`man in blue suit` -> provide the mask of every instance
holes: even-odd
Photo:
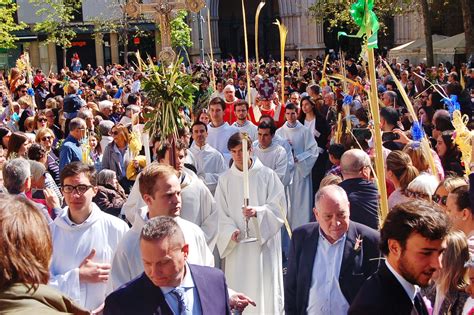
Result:
[[[185,243],[183,234],[177,223],[170,217],[159,216],[151,219],[144,226],[141,235],[140,245],[145,271],[142,275],[124,285],[108,296],[105,302],[104,315],[131,314],[140,314],[181,315],[188,314],[199,315],[230,314],[226,281],[223,272],[215,268],[186,264],[189,248]]]
[[[349,220],[350,207],[347,195],[342,187],[335,185],[330,185],[320,189],[315,196],[315,206],[313,210],[318,223],[309,223],[294,230],[289,255],[288,266],[285,284],[285,310],[288,315],[300,314],[329,315],[347,314],[350,305],[365,280],[375,272],[378,267],[380,253],[378,247],[380,233],[364,225]]]

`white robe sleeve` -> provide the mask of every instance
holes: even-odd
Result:
[[[134,278],[131,271],[129,261],[126,252],[122,247],[127,245],[121,242],[115,253],[113,258],[110,276],[108,289],[108,293],[112,292],[119,288],[122,285],[128,282]]]
[[[238,244],[232,240],[231,241],[231,237],[234,232],[239,229],[235,224],[229,212],[230,207],[226,199],[226,191],[227,189],[225,181],[221,180],[220,179],[216,189],[215,198],[216,202],[216,206],[218,210],[218,224],[219,228],[217,240],[217,247],[220,254],[221,258],[225,258],[235,247]]]
[[[273,238],[280,230],[286,216],[286,203],[284,191],[284,188],[276,173],[272,171],[272,178],[267,185],[267,195],[266,197],[267,203],[263,205],[254,207],[257,212],[257,217],[255,218],[258,224],[258,229],[260,236],[261,245],[263,245],[269,240]]]
[[[79,267],[74,269],[70,270],[63,274],[54,274],[53,269],[50,273],[50,277],[48,285],[53,287],[60,291],[65,295],[70,297],[72,299],[77,303],[80,304],[81,298],[81,289],[79,277]]]
[[[278,154],[276,157],[275,164],[275,168],[274,170],[278,177],[281,181],[283,184],[283,181],[287,178],[285,178],[288,171],[288,160],[286,152],[282,147],[282,150],[278,150]]]
[[[317,144],[309,130],[305,130],[305,151],[301,153],[297,156],[298,162],[295,163],[296,167],[296,171],[299,174],[300,178],[304,178],[311,174],[312,169],[318,157],[319,153],[319,148]]]
[[[121,214],[124,214],[129,222],[133,225],[135,220],[135,214],[140,213],[139,209],[144,206],[146,205],[141,196],[139,189],[139,179],[140,177],[138,176],[135,182],[125,203],[124,203],[122,207]]]
[[[200,192],[201,196],[200,198],[201,204],[201,223],[200,227],[204,233],[206,240],[206,242],[211,250],[212,251],[215,247],[218,230],[218,213],[216,208],[216,204],[214,198],[209,190],[200,179],[196,179],[201,182]]]
[[[214,187],[217,185],[219,177],[224,173],[227,169],[224,158],[220,153],[219,155],[215,155],[207,164],[211,164],[214,171],[215,172],[207,172],[206,170],[202,173],[197,175],[204,181],[204,183],[208,186]],[[204,168],[206,169],[207,167]]]

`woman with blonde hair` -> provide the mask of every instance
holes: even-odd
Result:
[[[466,263],[470,259],[467,240],[465,234],[460,231],[451,231],[445,239],[446,243],[446,249],[443,254],[442,259],[442,267],[439,272],[434,278],[434,285],[425,291],[426,297],[431,301],[433,308],[432,315],[442,315],[446,314],[457,315],[461,315],[463,310],[464,305],[469,296],[464,289],[468,284]]]
[[[57,155],[54,151],[55,136],[53,131],[48,128],[43,128],[38,130],[36,137],[35,142],[43,146],[47,153],[47,159],[46,166],[48,171],[51,175],[58,186],[60,185],[60,178],[59,159]]]
[[[50,276],[49,269],[53,249],[50,231],[47,223],[43,215],[32,202],[23,197],[2,195],[0,199],[0,300],[1,314],[60,314],[64,313],[83,314],[89,314],[88,312],[75,305],[73,301],[47,285]]]
[[[446,210],[447,198],[449,193],[460,186],[467,185],[467,183],[465,179],[461,177],[455,176],[448,176],[442,181],[441,181],[436,189],[434,194],[432,197],[433,201]]]
[[[133,159],[133,155],[129,148],[130,136],[127,127],[121,124],[116,124],[111,130],[111,134],[113,138],[113,141],[107,145],[104,151],[102,159],[102,169],[109,169],[115,172],[119,182],[127,194],[129,193],[134,181],[128,180],[126,176],[126,170],[129,164]]]
[[[386,161],[387,179],[395,186],[395,191],[390,195],[388,199],[388,204],[390,210],[396,205],[400,203],[405,202],[410,200],[406,194],[406,190],[409,183],[419,175],[419,171],[413,164],[409,155],[401,151],[392,151],[387,157]]]

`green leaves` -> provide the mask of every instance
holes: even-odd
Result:
[[[182,73],[179,69],[182,59],[175,60],[170,66],[158,65],[154,65],[150,59],[145,70],[147,74],[142,81],[143,91],[148,102],[154,108],[153,112],[145,115],[145,118],[151,119],[145,125],[145,130],[149,130],[151,138],[159,134],[162,143],[166,140],[173,138],[177,139],[178,129],[184,128],[184,121],[181,116],[180,109],[185,108],[191,110],[194,99],[194,93],[199,89],[192,81],[192,76],[186,73]]]
[[[16,3],[12,0],[0,0],[0,48],[6,49],[15,47],[15,42],[17,38],[13,33],[13,32],[21,30],[27,26],[23,22],[16,24],[14,18],[14,14],[16,14],[17,7]]]
[[[36,15],[40,16],[42,21],[35,23],[33,30],[36,32],[47,34],[47,43],[53,43],[63,48],[67,48],[71,47],[71,41],[76,37],[76,33],[69,23],[73,21],[75,12],[80,9],[82,5],[82,1],[68,0],[30,0],[30,3],[34,5],[37,8]]]
[[[192,47],[192,43],[190,33],[191,33],[191,29],[186,22],[187,12],[185,11],[178,11],[175,18],[170,22],[171,30],[171,39],[172,47]],[[157,40],[161,43],[161,36],[157,36]],[[159,24],[157,27],[159,33]]]

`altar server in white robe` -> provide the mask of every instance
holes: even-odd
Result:
[[[234,134],[240,130],[235,127],[229,125],[224,119],[224,112],[226,108],[226,104],[224,100],[220,98],[215,98],[210,101],[209,106],[209,110],[211,122],[208,125],[208,136],[207,140],[208,144],[214,148],[221,153],[224,157],[226,164],[230,161],[231,156],[227,146],[228,139]]]
[[[234,112],[237,120],[231,125],[239,129],[239,132],[248,134],[253,143],[253,141],[257,140],[257,127],[248,119],[249,105],[246,100],[238,100],[234,105]]]
[[[197,173],[198,177],[203,180],[203,181],[213,195],[214,195],[219,176],[228,169],[222,154],[212,147],[206,142],[207,136],[207,126],[204,122],[197,121],[191,126],[192,137],[194,141],[189,149],[194,156],[195,157]]]
[[[266,166],[275,171],[284,186],[289,184],[289,163],[286,150],[282,146],[272,142],[276,129],[275,124],[270,124],[266,122],[262,122],[258,127],[258,141],[255,142],[253,148],[254,155]],[[293,164],[293,159],[290,160],[291,164]]]
[[[225,258],[225,273],[228,285],[235,290],[244,292],[256,301],[256,307],[249,307],[244,314],[282,314],[284,304],[282,270],[281,241],[280,231],[286,214],[286,206],[283,186],[274,171],[264,166],[256,157],[249,160],[249,176],[250,198],[248,207],[242,207],[244,197],[243,188],[243,178],[242,135],[238,133],[229,138],[229,147],[234,163],[219,179],[215,197],[219,214],[219,231],[217,244],[221,258]],[[249,235],[256,238],[256,242],[246,243],[241,242],[245,229],[245,217],[249,218]],[[251,147],[249,141],[248,150]]]
[[[208,246],[213,250],[214,249],[217,235],[217,210],[215,206],[214,198],[209,190],[203,182],[194,172],[184,167],[184,163],[186,154],[186,144],[179,139],[175,146],[176,151],[175,158],[175,168],[178,172],[181,185],[182,211],[180,217],[197,225],[201,228],[205,235]],[[122,209],[129,221],[134,225],[136,220],[139,220],[139,216],[145,216],[144,207],[145,203],[140,192],[139,185],[139,179],[134,184],[127,200]],[[156,153],[156,157],[159,162],[170,165],[169,155],[170,145],[166,143]]]
[[[127,224],[123,221],[102,211],[91,201],[97,191],[94,167],[86,165],[80,162],[73,162],[65,167],[61,173],[61,182],[62,190],[67,206],[61,216],[57,217],[50,225],[53,245],[53,255],[50,269],[51,277],[48,285],[55,287],[86,309],[93,310],[99,307],[105,301],[107,284],[114,251],[122,238],[128,230]]]
[[[292,229],[294,229],[309,222],[313,202],[311,173],[313,166],[316,161],[319,154],[318,146],[311,131],[297,120],[297,110],[294,104],[287,104],[285,111],[285,115],[286,121],[284,125],[276,131],[276,135],[288,140],[292,147],[294,156],[295,168],[292,182],[289,188],[290,196],[289,222]]]
[[[137,216],[131,230],[126,234],[118,246],[113,259],[111,275],[111,288],[114,290],[141,274],[144,270],[143,264],[140,251],[140,234],[145,222],[151,218],[159,216],[169,216],[174,218],[183,231],[186,243],[189,244],[189,249],[188,262],[194,264],[208,266],[214,266],[214,257],[206,242],[205,236],[202,230],[196,225],[189,221],[182,219],[180,215],[182,207],[181,200],[181,185],[178,177],[179,173],[169,165],[153,162],[142,171],[138,181],[140,192],[146,204],[143,210],[147,213],[143,216]]]

